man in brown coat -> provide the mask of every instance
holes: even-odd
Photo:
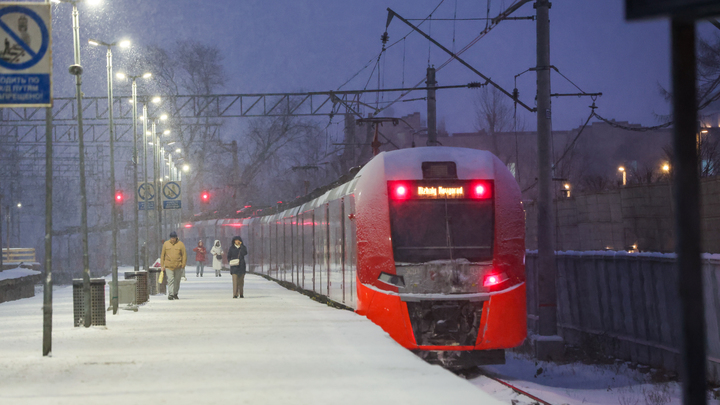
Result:
[[[187,261],[187,253],[184,244],[179,240],[175,231],[170,233],[170,239],[163,244],[161,255],[161,271],[165,271],[167,278],[167,291],[169,300],[178,299],[178,293],[181,277]]]

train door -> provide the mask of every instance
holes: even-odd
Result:
[[[325,203],[315,208],[314,213],[314,273],[314,292],[327,296],[326,286],[327,282],[326,247],[327,238],[326,234],[327,220],[327,207]]]
[[[345,209],[343,214],[345,243],[344,242],[345,250],[345,304],[356,309],[356,278],[357,250],[355,214],[355,200],[354,195],[349,195],[344,198],[344,205]]]
[[[328,297],[337,302],[343,302],[343,256],[343,236],[342,229],[343,223],[342,219],[343,205],[342,198],[328,203],[328,255],[329,266],[328,279]]]
[[[302,254],[303,258],[302,262],[303,264],[301,274],[301,287],[314,290],[314,238],[313,232],[314,210],[308,210],[302,214],[302,223],[303,243]]]

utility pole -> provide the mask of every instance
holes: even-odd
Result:
[[[52,273],[52,214],[53,202],[52,198],[53,190],[53,156],[52,133],[52,106],[46,109],[46,171],[45,175],[46,179],[45,212],[45,274],[43,300],[43,356],[50,356],[52,349]]]
[[[148,138],[147,134],[148,130],[148,109],[147,105],[148,101],[146,97],[143,106],[143,162],[144,182],[144,186],[147,187],[148,180],[147,161],[147,154]],[[144,258],[143,256],[145,270],[149,270],[149,265],[148,261],[150,245],[149,240],[149,224],[150,220],[149,218],[150,212],[149,208],[150,200],[146,198],[145,201],[145,216],[144,214],[145,222],[145,241]]]
[[[2,202],[3,196],[4,195],[0,194],[0,271],[4,270],[3,269],[3,248],[2,229]]]
[[[533,342],[536,358],[540,360],[558,359],[563,355],[564,347],[562,338],[558,336],[557,321],[557,301],[554,226],[554,218],[552,185],[552,127],[550,65],[549,11],[551,4],[549,0],[537,0],[534,5],[537,12],[536,36],[537,44],[537,120],[538,142],[538,220],[537,231],[538,255],[537,263],[538,323],[537,331],[540,338]]]
[[[437,84],[435,77],[436,69],[433,67],[427,67],[427,79],[426,83],[427,87],[427,119],[428,137],[427,146],[437,146],[436,101],[436,90],[435,88]]]

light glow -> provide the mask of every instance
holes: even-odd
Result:
[[[184,165],[182,169],[184,172],[188,172],[190,169],[189,165]]]
[[[151,101],[154,103],[159,103],[161,101],[161,97],[157,96],[153,97]]]
[[[151,77],[152,75],[152,74],[148,72],[149,73],[145,73],[141,76],[146,79],[147,79]]]
[[[17,203],[17,207],[20,208],[22,207],[22,203]]]
[[[167,130],[164,130],[163,134],[166,135],[166,136],[171,134],[171,131],[169,129],[165,129]]]
[[[167,114],[162,114],[160,117],[161,120],[167,120],[168,116]]]
[[[127,48],[130,47],[131,43],[129,40],[121,40],[118,45],[123,48]]]
[[[178,148],[174,151],[177,153],[181,153],[181,149],[179,148]]]
[[[117,74],[116,72],[116,77],[119,79],[123,80],[126,79],[127,76],[123,73],[122,72],[118,72]]]
[[[92,39],[89,39],[88,42],[90,45],[98,46],[101,44],[97,41]]]

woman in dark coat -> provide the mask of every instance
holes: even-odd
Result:
[[[245,256],[247,255],[247,247],[244,245],[240,236],[235,236],[232,240],[231,245],[228,251],[227,256],[228,263],[230,263],[230,272],[232,276],[233,284],[233,298],[243,298],[244,277],[246,272]],[[234,260],[239,260],[239,263],[231,262]]]

